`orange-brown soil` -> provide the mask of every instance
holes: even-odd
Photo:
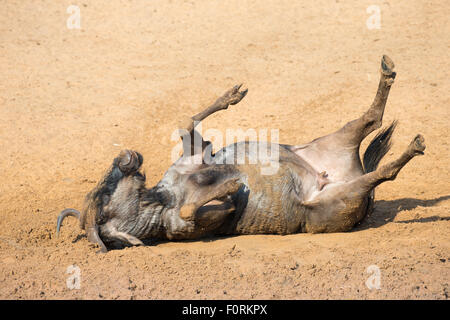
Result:
[[[163,0],[77,1],[81,11],[81,29],[67,29],[67,8],[73,1],[50,1],[11,0],[3,2],[0,12],[0,159],[0,298],[7,299],[216,299],[377,299],[448,299],[450,276],[450,178],[449,174],[450,46],[450,2],[409,0],[389,1],[268,0],[262,1],[179,1]],[[97,249],[86,240],[75,219],[67,219],[59,238],[55,237],[56,216],[65,207],[81,208],[83,199],[122,148],[134,149],[142,153],[149,185],[156,183],[171,163],[171,134],[181,116],[195,114],[236,83],[244,82],[249,89],[247,97],[239,104],[212,116],[204,122],[203,129],[215,128],[223,132],[228,128],[280,129],[280,143],[300,144],[335,130],[363,113],[371,103],[377,89],[380,57],[385,53],[394,60],[398,74],[387,104],[384,123],[399,119],[393,148],[382,163],[397,157],[417,133],[424,134],[427,146],[425,156],[414,158],[394,180],[377,188],[374,214],[349,233],[239,236],[184,242],[168,242],[96,254]],[[366,22],[370,15],[365,11],[373,3],[381,8],[381,29],[368,30]],[[66,284],[69,265],[77,265],[81,272],[81,289],[70,290]],[[380,289],[369,289],[364,282],[372,275],[366,271],[371,264],[380,268]],[[364,143],[362,152],[373,134]]]

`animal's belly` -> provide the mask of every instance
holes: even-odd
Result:
[[[309,195],[317,190],[317,176],[298,162],[298,156],[283,146],[252,142],[244,142],[226,147],[217,153],[215,159],[218,164],[235,164],[241,179],[245,186],[234,198],[236,210],[225,223],[226,233],[251,234],[265,233],[280,234],[288,234],[302,231],[305,220],[305,209],[302,203]],[[271,156],[260,158],[260,154]]]
[[[305,210],[296,194],[298,191],[288,168],[280,168],[278,174],[274,175],[266,176],[258,174],[259,167],[255,165],[251,166],[239,166],[241,174],[241,180],[245,186],[234,196],[234,200],[236,209],[234,213],[226,223],[229,229],[228,233],[247,234],[288,234],[302,231],[301,228],[305,221]]]

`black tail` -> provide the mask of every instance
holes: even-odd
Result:
[[[376,170],[381,160],[387,153],[390,149],[392,144],[391,140],[393,132],[395,129],[398,121],[393,121],[390,126],[382,129],[373,139],[370,143],[365,152],[363,158],[363,162],[365,173],[368,173]],[[370,215],[373,211],[374,206],[374,202],[375,190],[372,190],[369,195],[368,200],[367,206],[366,215]]]
[[[370,143],[365,152],[363,158],[363,162],[365,173],[368,173],[376,170],[381,160],[387,153],[390,149],[392,144],[391,141],[392,134],[396,127],[398,121],[393,121],[390,126],[381,130],[373,139]]]

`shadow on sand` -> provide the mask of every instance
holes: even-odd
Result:
[[[388,223],[392,223],[399,212],[406,210],[411,210],[420,207],[431,207],[436,205],[443,201],[450,199],[450,194],[433,199],[426,200],[411,198],[405,198],[387,201],[385,200],[375,200],[374,211],[371,215],[367,217],[351,231],[359,231],[379,227]],[[177,241],[161,240],[143,240],[145,245],[150,246],[170,242],[196,242],[200,241],[205,242],[212,242],[228,238],[240,236],[238,235],[226,235],[224,236],[214,236],[191,240],[181,240]],[[407,223],[424,223],[443,220],[450,221],[450,216],[432,216],[428,217],[393,222],[404,224]],[[82,234],[76,237],[71,243],[75,243],[84,238],[86,238],[86,235]],[[110,250],[123,249],[127,245],[118,245],[118,246],[110,248]]]
[[[387,201],[383,200],[377,201],[375,197],[374,212],[363,220],[354,230],[356,231],[379,227],[391,222],[393,222],[398,213],[405,210],[411,210],[420,207],[431,207],[436,205],[443,201],[450,199],[450,194],[433,199],[426,200],[411,198],[405,198]],[[444,220],[450,221],[450,216],[429,216],[431,217],[420,218],[402,221],[397,221],[394,223],[423,223]]]

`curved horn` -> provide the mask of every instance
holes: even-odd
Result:
[[[60,229],[60,228],[64,219],[68,216],[72,216],[78,218],[76,219],[80,220],[80,213],[78,210],[69,208],[68,209],[64,209],[59,215],[57,219],[57,225],[56,234],[58,237]]]
[[[101,239],[98,233],[98,225],[94,224],[96,225],[87,228],[87,237],[90,242],[97,244],[100,246],[100,252],[105,253],[107,252],[107,249],[105,245]]]

